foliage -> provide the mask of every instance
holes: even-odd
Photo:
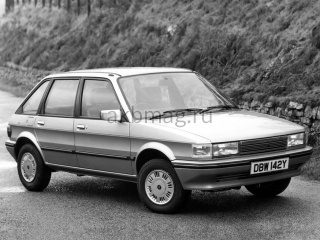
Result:
[[[270,1],[264,0],[247,1],[239,0],[217,0],[213,1],[193,0],[175,1],[169,0],[159,1],[153,0],[135,1],[118,0],[104,5],[102,9],[94,7],[89,17],[84,13],[79,16],[75,13],[67,13],[64,9],[23,6],[18,7],[3,20],[0,29],[0,63],[11,62],[27,67],[46,70],[64,71],[83,68],[95,68],[121,66],[169,66],[190,68],[199,72],[232,97],[239,101],[243,100],[250,101],[254,99],[264,102],[271,100],[280,102],[284,97],[317,105],[320,101],[320,83],[319,26],[317,11],[320,7],[319,1],[277,0]]]

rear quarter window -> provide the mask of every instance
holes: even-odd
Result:
[[[22,108],[22,113],[25,114],[31,115],[36,114],[40,104],[41,100],[46,89],[49,83],[49,81],[46,81],[33,93],[23,105]]]

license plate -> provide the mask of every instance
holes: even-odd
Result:
[[[281,158],[283,159],[272,160],[268,161],[254,162],[251,163],[251,169],[250,174],[255,174],[269,172],[277,171],[281,170],[288,169],[289,165],[289,158]]]

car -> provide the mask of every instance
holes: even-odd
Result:
[[[110,68],[72,71],[50,75],[41,80],[27,96],[9,121],[7,129],[8,139],[5,143],[7,149],[16,161],[20,181],[28,191],[42,191],[48,186],[52,172],[63,171],[79,175],[100,176],[135,182],[141,200],[149,210],[159,213],[174,213],[179,211],[187,202],[192,190],[217,191],[245,188],[254,195],[261,197],[272,197],[281,193],[288,187],[291,178],[300,174],[302,165],[310,159],[313,147],[307,146],[305,129],[301,126],[277,117],[246,110],[239,109],[237,105],[197,72],[188,69],[174,68]]]

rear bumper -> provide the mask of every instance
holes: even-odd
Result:
[[[300,175],[301,171],[301,166],[310,159],[312,152],[312,147],[306,147],[304,148],[283,152],[253,156],[239,157],[213,161],[191,161],[177,160],[171,161],[174,167],[184,189],[189,190],[220,190],[226,188],[230,188],[260,183],[282,179],[288,178]],[[251,162],[277,159],[284,157],[289,157],[289,169],[270,173],[265,173],[253,175],[250,175]]]
[[[5,144],[7,150],[11,155],[14,159],[16,159],[15,152],[14,150],[16,142],[8,140],[7,141],[6,139]]]

